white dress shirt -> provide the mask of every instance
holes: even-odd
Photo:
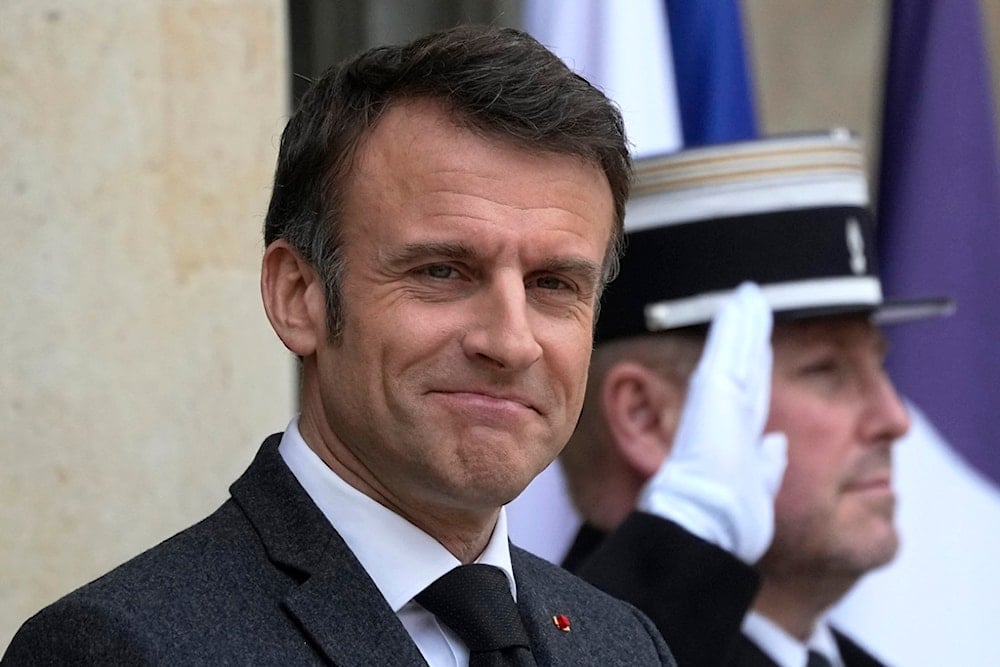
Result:
[[[469,659],[468,649],[451,630],[437,621],[436,617],[412,599],[435,580],[461,563],[435,539],[405,519],[348,484],[326,465],[301,437],[297,418],[291,421],[280,442],[279,452],[288,467],[313,501],[336,529],[372,579],[431,667],[467,667]],[[515,601],[516,591],[510,557],[505,509],[501,508],[491,539],[476,562],[496,566],[506,574]]]
[[[754,611],[750,611],[743,620],[742,632],[748,637],[766,654],[781,667],[805,667],[808,659],[808,650],[812,649],[826,657],[833,667],[844,667],[834,636],[825,621],[819,622],[808,642],[803,643],[788,633],[768,618]]]

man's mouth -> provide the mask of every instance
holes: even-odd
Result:
[[[465,387],[431,391],[458,411],[501,417],[508,416],[512,418],[530,412],[536,414],[541,414],[532,399],[523,393],[495,388]]]
[[[892,481],[890,475],[877,475],[849,482],[844,485],[844,490],[852,492],[889,493],[893,493]]]

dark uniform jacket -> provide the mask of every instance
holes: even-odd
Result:
[[[755,570],[728,552],[695,536],[673,522],[643,512],[634,512],[617,530],[607,536],[588,526],[583,527],[565,561],[565,566],[603,590],[636,606],[650,617],[660,630],[680,665],[696,667],[736,666],[741,667],[775,667],[775,663],[741,632],[743,618],[749,610],[759,587],[759,577]],[[883,664],[841,633],[833,632],[846,667],[879,667]]]

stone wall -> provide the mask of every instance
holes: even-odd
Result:
[[[282,0],[3,0],[0,9],[0,389],[0,653],[19,624],[40,607],[208,513],[226,498],[228,485],[246,467],[263,436],[283,428],[292,411],[295,376],[294,362],[271,331],[260,304],[258,285],[262,225],[278,141],[287,113],[285,12]]]
[[[762,134],[816,130],[840,125],[858,132],[864,140],[870,169],[877,164],[881,124],[882,87],[888,44],[888,23],[891,3],[887,0],[742,0],[744,27],[748,51],[752,60],[759,125]],[[981,16],[991,60],[995,107],[1000,105],[1000,0],[980,0]],[[1000,119],[998,115],[997,125],[1000,136]]]

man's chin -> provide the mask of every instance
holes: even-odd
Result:
[[[499,471],[495,470],[485,474],[475,474],[460,483],[453,489],[453,493],[458,503],[482,511],[494,510],[512,501],[523,492],[535,475],[508,468]]]
[[[855,563],[860,575],[869,571],[883,567],[892,562],[899,551],[900,542],[898,533],[893,524],[889,522],[864,538],[859,538],[860,544],[856,545]]]
[[[876,555],[876,559],[878,562],[874,567],[881,567],[888,564],[895,559],[899,551],[900,545],[900,538],[894,527],[891,530],[891,537],[888,537],[881,553]]]

